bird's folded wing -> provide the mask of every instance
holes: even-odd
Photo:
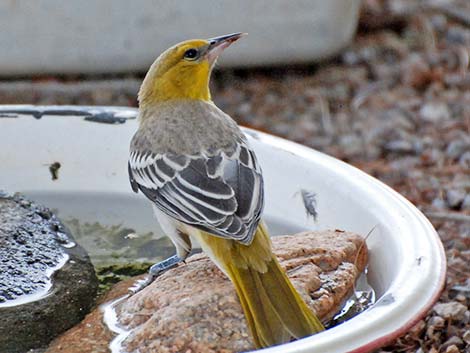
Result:
[[[259,220],[263,204],[263,181],[260,169],[253,151],[246,145],[244,140],[237,143],[235,153],[228,155],[222,151],[213,151],[190,156],[171,154],[155,154],[148,151],[132,150],[130,155],[128,167],[131,186],[135,192],[142,191],[162,211],[172,217],[184,223],[189,224],[218,236],[233,239],[246,244],[250,243]]]

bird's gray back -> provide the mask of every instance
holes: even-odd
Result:
[[[182,100],[163,103],[140,112],[141,127],[132,140],[131,145],[131,150],[145,150],[157,154],[165,153],[190,155],[206,151],[209,155],[216,150],[222,150],[228,154],[233,153],[237,143],[243,139],[243,134],[237,125],[231,118],[212,103],[194,100]]]

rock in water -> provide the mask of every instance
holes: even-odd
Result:
[[[18,196],[11,196],[1,193],[0,199],[0,353],[23,353],[30,349],[44,346],[54,338],[80,321],[92,307],[97,288],[97,279],[92,265],[84,249],[73,243],[73,239],[50,210]]]
[[[116,308],[118,322],[128,332],[122,336],[122,352],[208,353],[222,352],[227,353],[245,351],[254,348],[242,310],[232,284],[204,254],[197,254],[189,258],[186,263],[165,273],[149,286],[135,295],[122,301]],[[367,264],[367,249],[361,236],[347,232],[337,231],[326,231],[322,232],[306,232],[291,236],[282,236],[273,238],[274,251],[297,289],[308,304],[324,322],[333,316],[352,292],[354,283]],[[103,323],[103,306],[90,314],[83,322],[60,337],[51,344],[47,353],[57,353],[61,352],[74,353],[108,352],[111,335],[108,329]],[[119,283],[104,300],[111,301],[125,294],[128,287],[132,285],[133,281]]]

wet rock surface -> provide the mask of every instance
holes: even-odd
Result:
[[[93,268],[85,251],[79,246],[74,244],[71,236],[51,211],[22,197],[0,193],[0,352],[5,353],[24,352],[29,349],[41,347],[62,332],[79,322],[92,306],[97,288],[97,280]]]
[[[0,249],[1,254],[0,271],[0,304],[5,304],[9,301],[18,300],[26,295],[31,295],[47,288],[50,281],[48,271],[66,261],[67,255],[58,244],[65,245],[69,244],[69,239],[63,231],[59,222],[53,216],[49,210],[32,204],[28,201],[20,198],[2,198],[0,202],[1,221],[0,226]]]
[[[204,254],[198,254],[190,257],[185,264],[166,272],[147,288],[119,304],[116,309],[118,320],[130,333],[122,343],[123,351],[134,352],[223,352],[227,353],[245,351],[253,348],[241,307],[231,283]],[[294,236],[283,236],[273,238],[274,251],[297,289],[310,307],[324,322],[332,317],[351,293],[357,276],[363,271],[367,263],[367,249],[363,244],[363,239],[359,235],[338,231],[300,233]],[[97,309],[87,316],[84,321],[54,341],[46,353],[69,353],[106,352],[113,335],[103,323],[103,309]],[[127,289],[136,279],[117,284],[103,300],[109,302],[127,293]]]

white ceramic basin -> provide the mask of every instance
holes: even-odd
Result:
[[[404,332],[420,319],[437,299],[444,282],[445,270],[445,257],[439,238],[428,220],[409,202],[393,190],[372,177],[347,164],[319,152],[276,137],[246,129],[246,133],[258,156],[265,175],[266,187],[266,205],[265,214],[273,233],[295,232],[300,230],[333,228],[352,231],[365,235],[374,229],[367,241],[370,252],[368,280],[377,293],[377,303],[351,320],[317,335],[281,346],[266,349],[265,353],[296,352],[322,353],[367,352],[382,345]],[[130,119],[121,124],[108,124],[85,121],[83,116],[45,116],[39,119],[28,116],[2,118],[2,111],[21,108],[26,111],[35,107],[2,106],[0,110],[0,187],[12,191],[19,191],[48,205],[59,209],[59,216],[73,215],[82,219],[112,224],[123,223],[140,230],[155,230],[156,226],[149,206],[142,196],[133,194],[128,183],[126,167],[129,141],[137,126],[135,119]],[[316,222],[306,214],[300,193],[302,189],[316,193],[318,217]],[[136,110],[124,108],[95,108],[131,118]],[[48,165],[60,161],[59,179],[52,180]],[[68,107],[79,111],[88,108]]]

